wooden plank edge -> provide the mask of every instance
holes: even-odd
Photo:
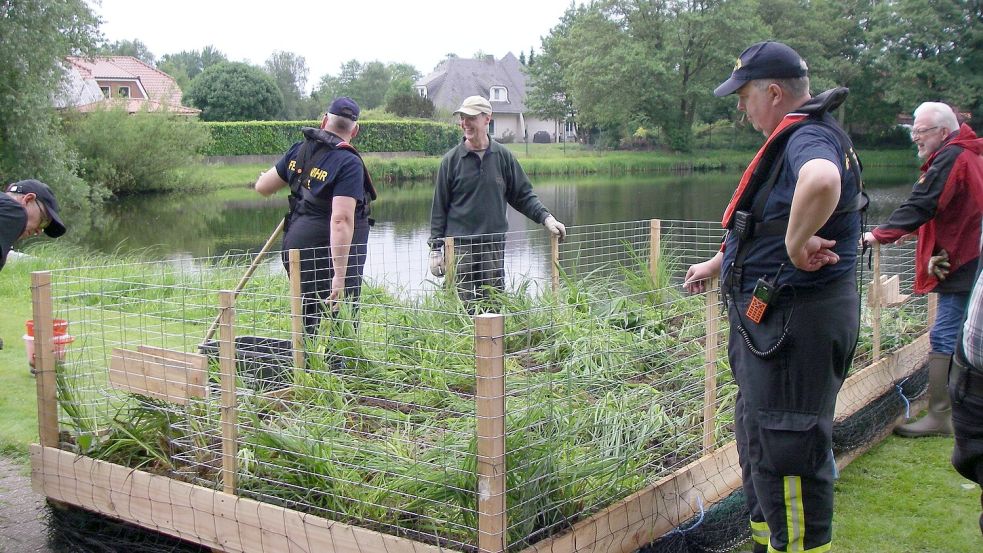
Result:
[[[112,464],[53,448],[31,444],[32,488],[49,498],[218,550],[233,553],[260,553],[285,550],[312,553],[459,553],[451,549],[338,522],[157,475]]]
[[[180,360],[170,356],[162,356],[143,351],[120,348],[115,348],[111,351],[108,378],[111,387],[118,390],[149,396],[180,405],[187,404],[191,398],[207,398],[207,370],[200,368],[193,362]],[[160,374],[148,374],[146,370],[147,365],[159,367]],[[150,389],[150,382],[165,391]],[[131,370],[140,366],[140,371]]]
[[[742,484],[736,442],[730,442],[709,455],[701,458],[584,520],[577,523],[567,532],[545,539],[524,549],[519,553],[569,553],[595,551],[609,553],[631,553],[648,544],[698,513],[698,497],[705,509],[727,497]]]

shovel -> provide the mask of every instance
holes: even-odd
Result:
[[[281,220],[262,248],[256,255],[248,268],[237,284],[233,291],[233,298],[236,298],[241,291],[245,286],[255,271],[263,257],[268,253],[275,241],[283,231],[285,220]],[[208,330],[202,342],[203,343],[207,342],[212,338],[218,327],[221,315],[221,312],[214,320]]]

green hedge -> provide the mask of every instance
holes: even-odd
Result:
[[[461,132],[457,126],[429,121],[361,121],[359,134],[354,144],[361,152],[385,152],[422,151],[429,155],[442,155],[460,140]],[[292,144],[301,138],[300,128],[306,126],[316,127],[320,121],[309,121],[204,122],[211,133],[213,142],[202,154],[208,156],[219,156],[281,154]]]

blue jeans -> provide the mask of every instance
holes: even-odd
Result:
[[[930,333],[931,352],[952,355],[955,349],[956,338],[965,315],[970,293],[965,291],[957,293],[939,293],[937,305],[936,318]]]

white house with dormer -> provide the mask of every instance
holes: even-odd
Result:
[[[551,142],[561,141],[565,131],[568,139],[573,139],[575,135],[572,124],[565,130],[564,121],[551,121],[539,119],[525,105],[528,76],[523,66],[511,51],[498,61],[491,55],[478,59],[448,58],[441,62],[432,73],[416,81],[414,86],[417,93],[431,100],[438,109],[451,112],[458,108],[462,100],[468,96],[479,95],[489,99],[493,110],[493,120],[489,127],[491,137],[501,141],[513,138],[516,143],[526,139],[532,143],[535,133],[543,131],[549,133]]]

